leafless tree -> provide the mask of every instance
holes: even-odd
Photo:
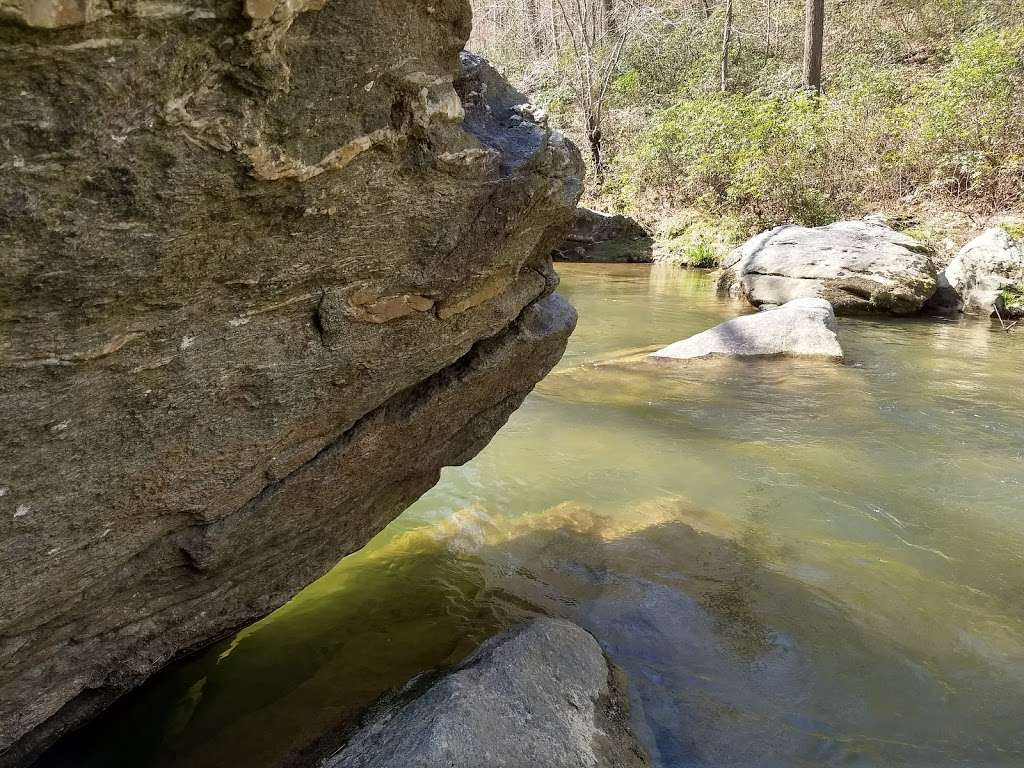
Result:
[[[618,7],[609,0],[556,0],[562,23],[572,47],[576,97],[590,149],[595,175],[599,182],[603,178],[602,141],[602,122],[608,87],[621,58],[632,28],[636,8],[633,1],[620,0]],[[618,12],[613,25],[608,24],[605,14],[610,7],[613,13]],[[597,18],[600,13],[604,20]],[[608,31],[610,26],[615,32]]]
[[[540,24],[539,0],[522,0],[522,7],[524,22],[526,29],[527,36],[532,46],[534,56],[537,57],[543,56],[545,52]]]

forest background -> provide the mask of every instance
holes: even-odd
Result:
[[[1024,3],[1013,0],[474,0],[475,23],[470,48],[488,58],[584,149],[589,169],[585,204],[634,216],[656,233],[661,247],[698,266],[709,266],[730,246],[759,230],[789,222],[813,225],[879,211],[941,252],[953,250],[967,233],[995,220],[1022,236],[1024,200]]]

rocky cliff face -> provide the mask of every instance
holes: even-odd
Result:
[[[580,159],[576,149],[537,121],[490,68],[459,53],[469,33],[469,0],[247,0],[244,6],[212,0],[159,3],[114,0],[0,0],[0,573],[0,764],[18,764],[174,657],[267,613],[366,541],[437,480],[441,466],[465,461],[483,446],[562,353],[575,313],[558,295],[547,254],[566,232],[579,192]]]

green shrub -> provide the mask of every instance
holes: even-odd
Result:
[[[1018,240],[1024,240],[1024,222],[1019,223],[1005,223],[1001,225],[1001,228],[1011,237]]]
[[[822,98],[799,91],[770,95],[749,92],[720,93],[688,69],[673,80],[654,64],[633,61],[616,82],[620,101],[644,98],[653,86],[643,73],[669,81],[680,96],[653,112],[645,126],[630,125],[634,137],[615,141],[619,151],[612,161],[606,189],[622,205],[643,194],[671,207],[690,206],[712,214],[732,213],[754,228],[789,222],[817,225],[847,214],[860,214],[883,201],[953,195],[990,209],[1018,207],[1024,199],[1024,27],[974,32],[955,45],[946,64],[916,71],[897,63],[880,63],[865,56],[849,56],[839,62]],[[701,72],[709,65],[699,57]]]
[[[955,193],[989,197],[996,206],[1008,195],[1018,197],[1024,192],[1024,159],[1021,155],[1024,143],[1024,28],[981,32],[961,42],[954,48],[952,61],[922,89],[922,113],[916,150],[932,158],[931,169],[934,180],[947,181]]]
[[[760,225],[792,219],[817,225],[833,218],[842,202],[842,195],[822,185],[825,138],[822,129],[819,99],[803,93],[784,98],[761,97],[756,95],[715,93],[686,100],[662,112],[640,146],[634,163],[626,171],[666,190],[681,204],[694,204],[709,211],[735,211],[747,221]]]
[[[721,261],[719,254],[714,248],[706,243],[702,242],[691,247],[686,254],[686,261],[689,266],[696,268],[705,268],[709,269],[718,267]]]
[[[717,267],[728,252],[747,237],[747,232],[737,219],[728,215],[712,217],[693,210],[682,210],[662,217],[655,226],[654,237],[658,262],[709,269]]]
[[[1004,289],[1000,294],[1005,307],[1012,312],[1016,313],[1024,311],[1024,286],[1014,286]]]

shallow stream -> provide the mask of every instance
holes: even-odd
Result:
[[[706,274],[641,266],[562,265],[563,291],[578,308],[581,320],[565,357],[481,455],[464,467],[446,469],[440,483],[372,542],[271,616],[194,658],[172,666],[49,754],[43,766],[273,767],[305,763],[368,702],[418,672],[459,658],[496,630],[536,611],[565,616],[588,628],[629,676],[634,727],[658,766],[1024,766],[1024,331],[1010,336],[984,321],[840,319],[840,334],[848,363],[776,361],[647,365],[629,355],[686,337],[747,310],[741,304],[714,296]]]

